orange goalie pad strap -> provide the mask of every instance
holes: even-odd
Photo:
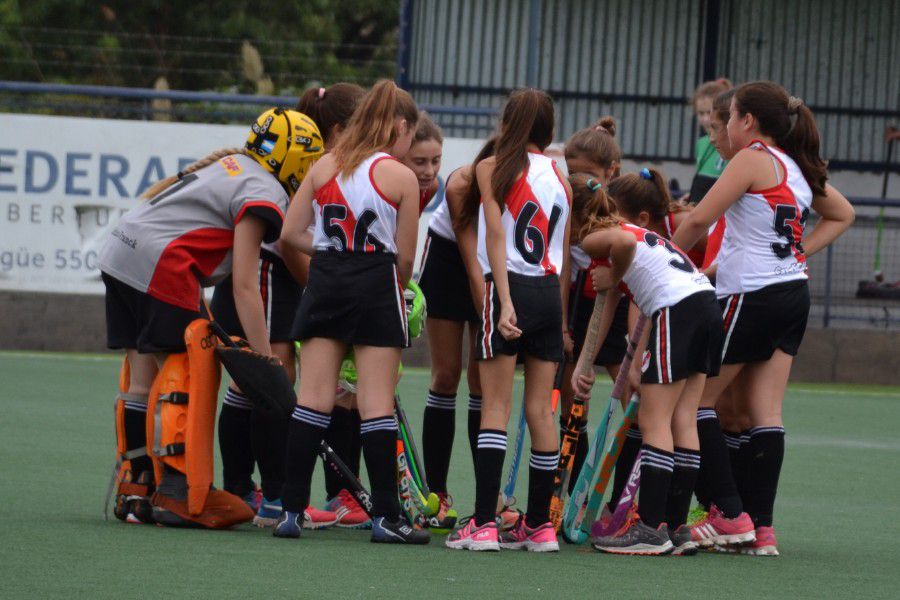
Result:
[[[220,375],[219,366],[214,354],[215,338],[210,332],[207,319],[196,319],[185,330],[186,353],[169,355],[154,382],[150,395],[147,435],[150,442],[156,481],[161,482],[164,464],[186,475],[188,488],[188,510],[191,515],[201,515],[213,480],[213,450],[215,419]]]

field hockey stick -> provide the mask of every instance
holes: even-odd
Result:
[[[407,463],[416,483],[422,492],[423,496],[428,498],[431,494],[427,481],[423,463],[416,447],[413,434],[406,414],[401,405],[399,395],[395,394],[394,398],[395,410],[397,416],[400,435],[403,441],[406,452]]]
[[[639,451],[632,466],[626,485],[623,489],[612,515],[608,522],[604,525],[602,521],[598,519],[591,525],[590,532],[590,537],[599,537],[611,535],[619,529],[625,522],[628,510],[633,506],[640,483],[641,463],[641,458],[642,452]]]
[[[523,449],[526,423],[525,412],[525,399],[523,391],[522,404],[518,424],[513,457],[506,483],[501,492],[497,509],[498,514],[502,512],[515,504],[515,492],[517,480]]]
[[[579,270],[574,285],[574,293],[570,292],[566,327],[568,332],[572,332],[575,325],[579,294],[584,285],[587,274],[586,270]],[[558,366],[554,381],[554,385],[551,398],[551,408],[555,415],[561,396],[564,375],[567,364],[567,357],[564,351],[562,359]]]
[[[551,499],[549,510],[550,520],[557,532],[561,526],[563,510],[574,463],[574,459],[580,436],[580,430],[585,410],[585,399],[576,393],[573,398],[567,419],[560,448],[560,460],[554,478],[554,493]],[[605,296],[598,295],[595,300],[588,328],[597,330],[605,302]],[[599,335],[584,340],[591,345],[586,348],[589,356],[595,356],[599,342]],[[558,394],[561,387],[561,376],[565,369],[565,356],[557,374],[557,389],[553,392]],[[573,315],[577,302],[570,303],[569,326],[571,330],[575,320]],[[587,271],[582,271],[576,281],[576,294],[584,283],[584,277]]]
[[[874,280],[878,283],[882,283],[884,279],[883,273],[881,267],[881,252],[883,233],[885,207],[883,203],[880,208],[876,228],[876,238],[874,264],[873,268],[874,274]],[[892,153],[895,140],[892,135],[893,131],[893,127],[888,126],[885,136],[887,143],[881,197],[882,201],[886,199],[888,186],[889,177],[891,169]]]
[[[637,345],[646,324],[646,317],[641,315],[629,340],[625,354],[604,414],[595,431],[588,454],[582,467],[569,501],[565,507],[561,532],[565,541],[572,543],[581,543],[587,538],[582,535],[581,528],[588,502],[590,490],[597,478],[602,466],[601,461],[611,418],[617,404],[619,404],[626,388],[628,375]]]
[[[434,493],[425,498],[410,472],[406,459],[406,450],[401,439],[398,439],[396,452],[399,496],[403,507],[410,518],[410,523],[416,522],[412,519],[411,509],[413,505],[423,517],[429,517],[437,514],[439,507],[439,500]]]
[[[371,519],[373,516],[372,512],[373,506],[370,492],[365,488],[357,477],[346,465],[329,445],[323,439],[317,449],[317,453],[322,459],[324,464],[338,474],[345,484],[347,489]]]

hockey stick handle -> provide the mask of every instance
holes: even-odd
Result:
[[[636,349],[645,330],[648,319],[645,315],[640,314],[628,341],[626,352],[620,367],[620,376],[616,378],[615,384],[611,395],[618,400],[622,399],[628,379],[627,374],[630,369],[635,356]],[[621,377],[623,371],[627,376]]]
[[[348,486],[348,490],[371,519],[373,516],[372,512],[373,506],[370,492],[364,487],[356,476],[345,464],[328,444],[322,440],[317,451],[325,464],[326,464],[340,476]]]

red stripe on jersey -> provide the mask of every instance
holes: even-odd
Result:
[[[788,170],[781,158],[774,153],[762,142],[758,140],[754,140],[747,146],[758,151],[764,151],[780,165],[783,176],[781,182],[775,186],[760,190],[748,190],[748,194],[760,195],[764,197],[774,214],[777,210],[778,205],[786,205],[794,207],[795,218],[785,222],[790,223],[795,243],[790,247],[797,262],[802,263],[806,261],[805,254],[800,250],[803,231],[801,221],[802,212],[788,183]]]
[[[233,229],[203,228],[188,232],[169,243],[159,257],[147,291],[149,295],[192,311],[196,311],[200,300],[200,285],[198,276],[204,278],[210,276],[221,263],[233,245]]]
[[[540,262],[541,266],[546,274],[556,274],[555,268],[550,262],[549,254],[550,250],[549,227],[549,219],[544,212],[531,187],[527,182],[528,166],[526,166],[520,178],[515,182],[505,198],[505,205],[516,223],[524,207],[531,203],[536,206],[536,210],[529,223],[530,226],[536,228],[544,239],[544,252]],[[531,240],[526,235],[524,242],[527,246],[532,246]]]
[[[345,197],[344,197],[337,180],[337,174],[314,193],[314,200],[321,209],[327,205],[336,205],[345,207],[345,215],[343,219],[329,218],[325,225],[331,227],[337,225],[343,231],[347,246],[346,251],[354,251],[354,235],[357,223],[357,219]]]
[[[377,164],[383,160],[398,160],[391,156],[382,156],[375,159],[371,164],[369,170],[369,178],[373,188],[381,198],[396,210],[398,209],[399,205],[392,200],[381,191],[374,179],[374,169]]]
[[[555,161],[551,161],[554,173],[555,173],[563,189],[567,199],[570,208],[572,204],[572,198],[568,187],[566,186],[558,169]]]
[[[725,216],[723,214],[716,223],[711,233],[708,234],[706,248],[703,260],[701,265],[703,269],[708,268],[715,260],[720,250],[726,226]]]
[[[696,267],[700,267],[703,263],[705,256],[705,252],[699,250],[696,244],[693,248],[685,253],[689,259]],[[664,222],[667,233],[666,236],[670,241],[677,229],[677,227],[675,220],[675,213],[669,212],[665,217]]]

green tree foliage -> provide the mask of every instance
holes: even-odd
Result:
[[[312,84],[348,80],[363,84],[394,75],[398,13],[398,2],[371,0],[259,0],[255,2],[224,0],[209,2],[151,0],[95,2],[88,0],[0,0],[0,78],[10,80],[82,83],[151,88],[159,76],[165,77],[171,89],[255,92],[258,86],[246,76],[240,47],[247,40],[260,54],[264,75],[273,81],[275,93],[294,93]]]

